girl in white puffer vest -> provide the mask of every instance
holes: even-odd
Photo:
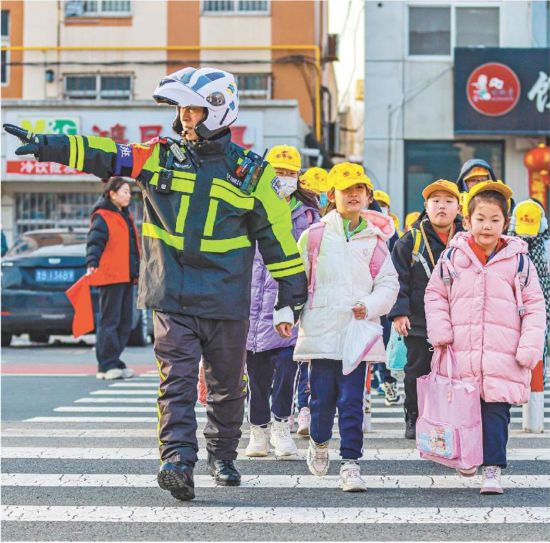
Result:
[[[357,460],[362,457],[363,433],[363,397],[367,362],[385,361],[385,351],[381,337],[354,370],[346,376],[342,372],[343,350],[347,327],[353,319],[367,319],[379,324],[381,316],[387,314],[395,302],[399,290],[398,277],[384,242],[394,233],[393,219],[374,211],[364,211],[372,198],[373,185],[361,166],[349,163],[342,163],[333,167],[329,175],[330,190],[327,196],[336,208],[321,219],[324,226],[315,265],[315,274],[311,273],[312,264],[309,254],[312,248],[308,241],[309,235],[315,236],[312,227],[302,234],[298,244],[307,272],[315,278],[300,319],[298,337],[294,355],[294,360],[310,360],[311,417],[310,430],[310,444],[307,455],[307,465],[313,475],[324,476],[330,466],[328,444],[331,438],[336,407],[339,415],[341,468],[340,473],[340,486],[345,491],[366,491]],[[371,270],[373,257],[379,247],[384,247],[384,252],[375,272]]]

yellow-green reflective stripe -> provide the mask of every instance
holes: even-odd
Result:
[[[193,193],[194,187],[194,182],[190,180],[173,178],[171,187],[173,191],[182,192],[189,193],[189,194]]]
[[[196,178],[196,174],[188,172],[182,172],[174,170],[173,169],[173,174],[174,178],[182,179],[186,179],[194,181]]]
[[[290,256],[298,253],[296,241],[292,234],[292,225],[290,209],[289,205],[280,199],[272,188],[271,183],[275,173],[272,167],[268,165],[259,181],[256,189],[253,194],[254,198],[258,199],[262,205],[265,211],[275,237],[280,245],[285,256]]]
[[[238,237],[218,240],[210,240],[202,239],[200,249],[201,251],[217,253],[224,253],[236,249],[250,247],[251,243],[247,236],[243,235]]]
[[[145,170],[152,172],[156,171],[159,165],[159,154],[161,145],[154,145],[153,151],[143,166],[142,171]]]
[[[253,209],[254,203],[253,199],[249,198],[243,198],[238,196],[226,189],[220,186],[216,185],[212,185],[210,195],[214,197],[218,198],[228,203],[234,207],[242,209],[251,210]]]
[[[212,180],[213,185],[216,185],[224,188],[235,194],[237,196],[243,198],[251,199],[252,201],[252,197],[245,195],[241,190],[230,183],[224,180],[217,178],[213,178],[213,182]]]
[[[273,278],[275,279],[285,277],[296,274],[301,272],[305,272],[305,270],[303,264],[299,265],[289,269],[278,271],[276,271],[270,272]]]
[[[87,136],[87,142],[89,147],[111,153],[116,153],[117,151],[116,143],[112,139],[103,137],[91,136]]]
[[[154,172],[152,177],[150,181],[150,184],[154,186],[156,186],[158,182],[159,175],[158,172]]]
[[[153,224],[149,223],[142,223],[142,235],[148,237],[159,239],[169,245],[177,249],[182,250],[184,245],[184,241],[183,237],[173,235],[169,233],[165,230]]]
[[[84,166],[84,148],[83,137],[81,136],[75,136],[77,149],[77,156],[76,169],[80,171],[82,171]]]
[[[212,236],[215,220],[217,214],[218,204],[218,200],[212,199],[211,198],[208,211],[205,223],[204,232],[204,236]]]
[[[76,167],[75,158],[76,160],[76,141],[74,136],[68,136],[69,140],[69,167],[74,168]]]
[[[302,259],[299,257],[288,261],[270,264],[265,265],[269,271],[285,269],[296,266],[296,265],[301,264],[302,264]]]
[[[188,211],[190,196],[185,194],[181,196],[180,205],[177,218],[176,223],[175,231],[179,233],[183,233],[184,229],[185,222]]]

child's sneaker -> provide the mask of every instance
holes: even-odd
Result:
[[[400,396],[397,392],[397,388],[396,383],[387,382],[382,385],[382,387],[385,393],[385,405],[389,407],[390,406],[398,404],[400,400]]]
[[[340,479],[339,483],[342,490],[346,492],[363,492],[367,490],[366,483],[361,477],[360,468],[359,463],[355,460],[347,460],[341,465],[340,472]]]
[[[269,451],[268,429],[260,426],[251,425],[250,430],[250,440],[248,446],[246,447],[245,454],[248,457],[264,457],[268,455]]]
[[[290,433],[296,433],[295,419],[293,414],[289,416],[288,420],[288,424]]]
[[[298,450],[290,434],[290,429],[287,421],[279,421],[275,420],[273,423],[271,433],[271,444],[275,449],[274,453],[277,458],[286,458],[298,455]]]
[[[386,392],[385,391],[384,385],[382,384],[375,388],[373,386],[372,389],[375,394],[379,396],[385,396]]]
[[[306,462],[309,469],[312,474],[321,477],[327,474],[330,464],[328,442],[319,445],[310,439],[309,447],[307,453]]]
[[[300,409],[298,417],[298,427],[297,434],[304,437],[308,437],[309,433],[310,419],[311,421],[310,411],[308,407],[304,407]]]
[[[482,486],[480,490],[480,494],[503,494],[503,489],[501,485],[501,468],[497,466],[484,466],[482,469]]]
[[[472,477],[476,475],[477,473],[477,467],[471,467],[473,468],[463,469],[456,469],[456,470],[458,474],[459,475],[463,477]]]

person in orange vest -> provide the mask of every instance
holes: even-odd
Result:
[[[133,285],[139,274],[139,249],[137,229],[128,208],[131,198],[131,189],[128,181],[121,177],[112,177],[108,182],[102,195],[92,210],[91,225],[87,238],[86,262],[88,274],[93,285],[99,288],[99,317],[96,329],[96,355],[98,366],[97,378],[109,380],[131,378],[134,374],[120,358],[131,333],[133,297]]]

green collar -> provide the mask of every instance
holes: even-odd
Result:
[[[367,224],[363,217],[360,217],[358,226],[354,230],[350,230],[351,221],[347,219],[343,219],[344,233],[348,240],[355,235],[364,230],[367,226]]]
[[[291,196],[290,202],[289,203],[291,211],[292,212],[293,212],[297,209],[303,205],[303,203],[294,196]]]

